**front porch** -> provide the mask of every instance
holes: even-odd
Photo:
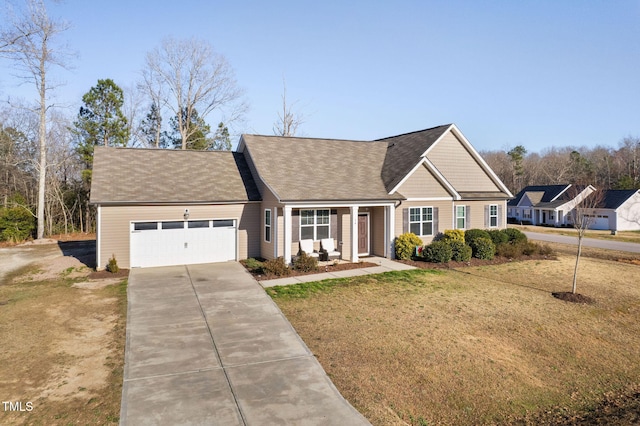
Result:
[[[361,203],[347,205],[325,204],[299,204],[285,205],[275,209],[277,214],[282,216],[281,221],[282,231],[275,234],[281,236],[282,242],[276,242],[275,258],[282,256],[289,264],[300,251],[300,240],[312,240],[314,251],[320,251],[320,240],[327,238],[333,238],[335,249],[340,252],[340,259],[352,262],[358,262],[361,258],[369,256],[376,256],[388,258],[392,256],[393,233],[395,220],[395,207],[393,203]]]

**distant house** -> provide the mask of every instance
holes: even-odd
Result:
[[[323,240],[338,252],[341,258],[356,262],[363,256],[394,257],[394,239],[403,232],[414,231],[426,244],[444,229],[502,228],[506,226],[506,201],[513,196],[457,127],[451,124],[374,141],[362,141],[250,135],[242,135],[236,152],[215,152],[95,147],[90,201],[97,206],[97,266],[103,268],[113,254],[124,268],[228,261],[256,257],[269,259],[282,257],[289,263],[303,246],[319,252]]]
[[[507,203],[509,221],[515,223],[556,226],[571,226],[571,213],[576,206],[596,189],[590,185],[584,186],[565,184],[561,185],[527,186]]]
[[[589,227],[592,229],[617,231],[640,230],[640,190],[603,190],[602,199],[596,208],[585,210],[585,213],[594,217],[593,224]],[[589,196],[599,196],[595,193]]]

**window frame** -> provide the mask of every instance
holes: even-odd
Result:
[[[455,221],[456,221],[455,225],[456,225],[455,229],[468,229],[466,228],[467,222],[466,211],[467,209],[465,205],[456,205],[455,214]],[[459,220],[463,220],[463,225],[459,227]],[[460,208],[462,212],[462,216],[459,215],[459,214]]]
[[[312,236],[311,240],[318,241],[324,238],[330,238],[331,234],[331,209],[300,209],[299,216],[299,240],[306,239],[308,238],[303,238],[303,229],[307,229],[311,228]],[[326,228],[326,236],[319,236],[319,228],[323,230]],[[313,212],[313,215],[303,214],[303,212]],[[303,218],[307,223],[303,224]],[[320,212],[324,214],[317,214]]]
[[[421,237],[428,237],[434,235],[434,210],[433,206],[422,206],[418,207],[409,207],[409,218],[408,225],[409,231]],[[412,229],[412,225],[416,225],[417,223],[419,228],[420,232],[416,234]],[[430,225],[430,233],[424,233],[425,225]],[[417,210],[418,220],[412,220],[412,217],[415,217],[415,210]],[[430,219],[424,219],[429,217],[430,215]]]
[[[489,205],[489,227],[494,228],[499,227],[499,222],[498,205],[496,204],[493,204]],[[495,224],[493,224],[493,219],[495,219]],[[495,208],[495,212],[493,211]]]
[[[271,209],[265,209],[264,212],[265,212],[264,221],[264,241],[271,244],[272,240],[271,234],[272,228],[272,213]]]

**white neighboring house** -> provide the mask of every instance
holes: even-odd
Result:
[[[589,209],[585,209],[585,213],[594,216],[593,224],[589,227],[592,229],[618,231],[640,230],[640,190],[603,190],[602,200],[597,208]]]
[[[566,184],[561,185],[527,186],[514,197],[507,205],[508,219],[512,222],[526,224],[556,226],[556,227],[572,225],[571,216],[573,209],[596,189],[591,185],[586,186]]]

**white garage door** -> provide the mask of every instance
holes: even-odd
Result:
[[[597,215],[594,219],[593,225],[591,227],[592,229],[599,230],[606,230],[610,229],[609,219],[609,215]]]
[[[160,221],[132,222],[131,227],[130,250],[130,261],[131,267],[147,267],[231,261],[236,259],[236,228],[234,220],[192,220],[190,221]]]

